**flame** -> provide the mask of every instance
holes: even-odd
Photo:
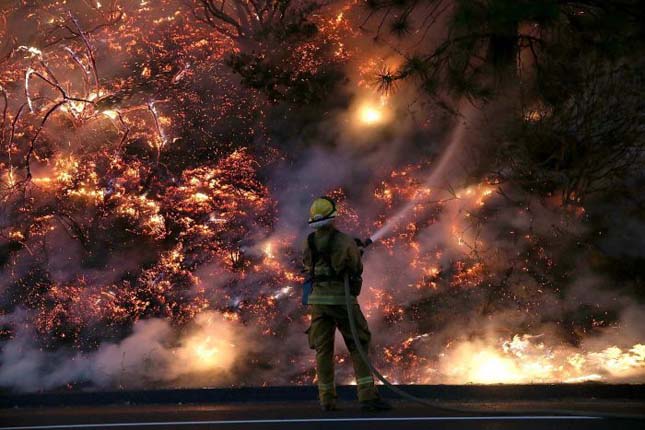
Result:
[[[239,354],[246,351],[242,343],[243,339],[239,339],[239,334],[244,333],[243,327],[239,326],[237,318],[210,311],[206,311],[195,316],[192,330],[180,338],[178,347],[173,352],[177,358],[173,369],[177,374],[225,375],[234,366]],[[201,379],[202,386],[209,383],[208,379]]]
[[[308,322],[297,303],[298,284],[304,279],[299,266],[300,239],[295,233],[275,232],[282,223],[275,194],[265,183],[267,166],[286,155],[268,143],[261,152],[239,146],[247,141],[261,141],[269,104],[233,88],[213,66],[237,49],[230,40],[168,8],[169,3],[141,0],[114,26],[99,26],[87,36],[98,58],[118,58],[118,74],[104,68],[94,83],[90,56],[78,39],[66,49],[60,45],[22,46],[2,64],[2,80],[24,86],[24,91],[11,91],[6,130],[15,118],[15,135],[2,163],[3,203],[11,207],[1,237],[25,247],[8,246],[5,279],[11,285],[31,287],[20,305],[29,309],[38,341],[51,351],[63,346],[84,352],[97,347],[95,334],[117,337],[136,321],[152,316],[167,319],[178,331],[176,358],[186,372],[227,372],[244,356],[243,327],[253,325],[268,343],[285,335],[285,320],[295,325]],[[598,347],[563,345],[560,339],[504,331],[505,336],[458,331],[440,346],[431,333],[419,334],[424,315],[419,305],[442,294],[492,294],[499,283],[499,263],[481,251],[495,246],[492,238],[481,236],[478,221],[498,198],[493,183],[461,184],[448,191],[428,186],[425,177],[435,166],[430,158],[390,171],[378,171],[373,178],[374,219],[345,203],[348,191],[340,187],[328,191],[340,204],[338,221],[352,231],[367,235],[383,225],[396,209],[410,204],[410,219],[402,221],[373,250],[384,264],[396,264],[393,277],[370,275],[375,264],[366,253],[365,291],[360,298],[370,322],[384,321],[391,333],[383,337],[383,367],[394,379],[407,383],[490,383],[643,380],[645,345],[607,340]],[[383,67],[396,68],[401,64],[357,54],[350,39],[355,33],[351,3],[313,17],[334,60],[344,66],[349,58],[357,60],[359,95],[344,117],[358,133],[388,124],[395,116],[392,104],[370,92],[374,77]],[[55,274],[41,283],[50,266],[27,272],[25,261],[48,261],[45,253],[61,232],[81,243],[91,266],[63,278]],[[176,130],[195,128],[194,136],[208,135],[204,121],[220,125],[233,117],[245,126],[238,140],[224,142],[219,134],[207,143],[208,153],[188,160],[174,159],[189,146],[169,148]],[[314,74],[326,59],[320,45],[309,40],[295,47],[283,64],[294,63],[297,73]],[[556,264],[536,232],[517,231],[527,261],[518,271],[526,274],[532,263],[552,267]],[[112,249],[104,249],[114,233],[114,246],[128,255],[144,248],[144,263],[120,275],[118,266],[107,276],[96,276],[95,263],[110,266]],[[20,158],[48,108],[59,104],[65,115],[51,114],[35,147],[29,192],[15,186],[27,181]],[[301,359],[307,348],[285,357],[294,371],[288,382],[311,383],[311,361]],[[192,79],[212,76],[223,96],[200,106],[202,83],[191,89]],[[525,115],[526,122],[538,122],[550,113],[534,105]],[[61,15],[44,21],[59,27],[67,21],[67,7],[60,1]],[[513,285],[524,294],[543,294],[544,286]],[[30,112],[17,119],[14,108],[26,100]],[[248,380],[258,384],[276,382],[251,375]],[[61,87],[42,81],[35,72]],[[60,97],[60,88],[71,98]],[[168,37],[158,38],[160,28]],[[531,295],[530,304],[540,301]]]
[[[201,203],[199,202],[204,202],[209,200],[209,196],[206,194],[201,192],[197,192],[193,195],[193,200],[194,198],[195,202]]]
[[[627,379],[643,372],[645,368],[645,345],[636,344],[626,350],[615,345],[599,351],[586,351],[560,345],[548,346],[542,336],[514,335],[510,340],[501,340],[483,339],[461,342],[449,348],[440,361],[439,370],[445,377],[446,383],[470,383],[485,384],[508,383],[538,383],[561,382],[572,383],[590,381],[614,381]],[[433,373],[438,369],[427,369],[426,373],[430,376],[426,382],[432,381]]]
[[[477,352],[474,356],[471,363],[472,367],[464,364],[458,364],[458,368],[465,371],[464,375],[466,380],[473,383],[491,384],[492,383],[519,383],[525,378],[512,360],[502,356],[496,351],[485,350]]]
[[[101,113],[114,121],[118,116],[118,112],[114,110],[106,110]]]
[[[358,115],[359,121],[364,124],[369,126],[376,125],[384,121],[384,113],[381,107],[369,104],[366,104],[359,108]]]
[[[185,345],[190,365],[194,369],[201,372],[221,368],[226,365],[227,356],[232,352],[229,350],[235,346],[218,340],[212,336],[206,336],[196,335],[185,340]]]
[[[42,52],[39,48],[31,46],[20,46],[19,45],[18,50],[26,51],[28,53],[32,55],[30,56],[42,57],[43,53]]]
[[[273,246],[271,242],[267,242],[264,246],[263,250],[267,258],[271,259],[275,258],[275,254],[274,256],[272,249],[273,249]]]

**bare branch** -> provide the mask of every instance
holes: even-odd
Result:
[[[243,31],[241,23],[236,20],[231,16],[224,12],[225,1],[222,1],[219,9],[213,0],[200,0],[203,6],[205,13],[205,15],[209,22],[213,23],[216,20],[218,20],[226,24],[233,26],[239,36],[243,35]],[[213,24],[210,24],[214,27],[217,27]]]
[[[0,124],[0,145],[4,143],[6,130],[5,128],[6,124],[8,109],[8,97],[5,89],[0,85],[0,92],[2,95],[4,103],[2,113],[2,121]]]
[[[96,90],[98,94],[100,86],[98,72],[95,57],[92,48],[77,19],[73,15],[69,10],[68,15],[76,27],[80,36],[84,43],[86,47],[91,63],[96,86]]]
[[[124,16],[124,12],[121,10],[112,10],[111,14],[106,22],[97,25],[83,32],[86,35],[93,34],[104,28],[117,24]],[[51,41],[43,46],[47,48],[57,44],[64,40],[74,40],[79,38],[82,36],[76,31],[67,25],[59,24],[47,33],[48,35],[53,34],[56,30],[63,29],[67,30],[72,36],[68,36],[60,37]]]

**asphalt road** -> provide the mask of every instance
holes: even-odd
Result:
[[[314,401],[189,405],[175,404],[169,405],[79,406],[0,409],[0,430],[25,430],[74,428],[79,429],[104,429],[108,428],[125,429],[234,429],[238,430],[295,429],[373,430],[388,429],[431,429],[435,430],[452,429],[504,430],[517,429],[527,430],[540,429],[616,429],[625,430],[645,428],[645,403],[638,401],[600,400],[588,400],[581,401],[544,401],[472,402],[468,403],[444,402],[441,407],[433,408],[394,401],[395,410],[385,413],[362,413],[354,402],[344,402],[340,404],[341,410],[333,413],[321,413]]]

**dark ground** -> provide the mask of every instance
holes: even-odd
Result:
[[[417,387],[408,389],[436,401],[436,407],[431,407],[393,400],[395,410],[385,413],[363,413],[352,399],[352,387],[340,388],[340,411],[329,413],[320,412],[314,399],[314,387],[283,387],[228,390],[171,390],[105,393],[74,393],[0,396],[0,430],[77,428],[82,429],[120,428],[127,429],[308,429],[370,429],[527,429],[606,429],[625,430],[645,428],[645,399],[643,386],[567,385],[563,386],[507,386]]]

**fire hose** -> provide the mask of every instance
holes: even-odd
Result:
[[[360,341],[357,328],[351,292],[350,287],[349,274],[345,273],[344,278],[344,290],[345,300],[352,338],[361,358],[369,368],[370,372],[390,390],[401,397],[426,406],[453,412],[459,410],[443,406],[439,406],[438,404],[412,395],[399,388],[390,382],[374,367]],[[365,249],[373,244],[373,240],[369,238],[363,241],[359,239],[355,239],[357,244],[361,250],[361,256]]]
[[[349,275],[345,273],[344,280],[345,300],[350,326],[351,333],[356,347],[362,359],[366,364],[374,376],[379,380],[389,389],[403,398],[428,406],[437,407],[437,405],[423,399],[414,396],[402,390],[387,380],[372,364],[367,355],[359,338],[358,332],[355,319],[354,308],[350,291]]]

